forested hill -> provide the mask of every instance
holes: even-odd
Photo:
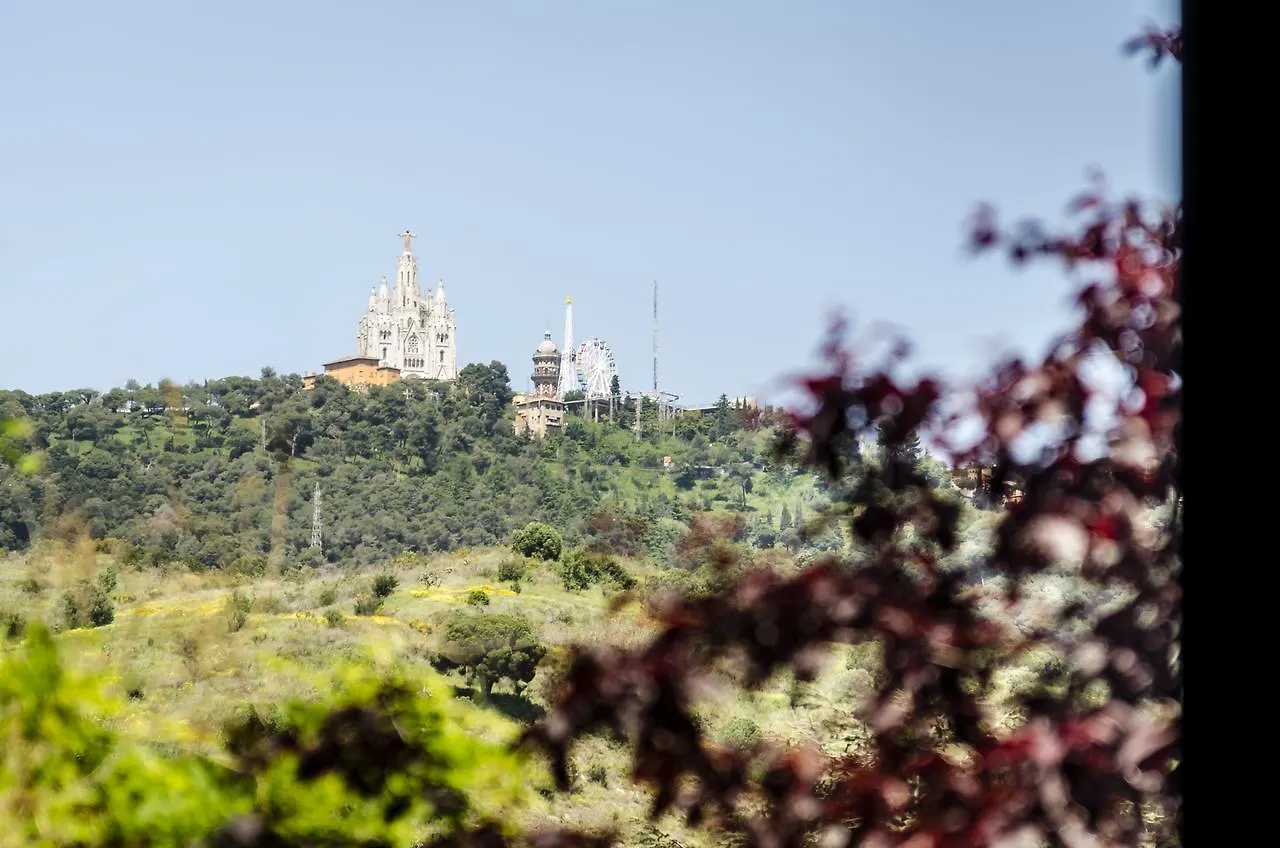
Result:
[[[319,561],[310,546],[313,489],[321,483],[324,560],[368,564],[408,551],[435,551],[505,542],[513,530],[534,519],[554,525],[573,543],[590,534],[611,536],[608,541],[665,559],[694,512],[726,510],[745,514],[743,540],[765,547],[780,542],[797,551],[802,545],[793,527],[806,511],[820,508],[825,497],[811,478],[770,460],[774,418],[721,405],[710,413],[686,415],[658,429],[655,408],[642,406],[641,438],[637,438],[630,408],[615,421],[596,422],[570,414],[565,431],[539,443],[514,434],[508,369],[497,363],[466,366],[455,385],[409,382],[361,394],[322,377],[313,391],[303,391],[300,377],[264,370],[260,379],[235,377],[189,385],[129,386],[100,394],[89,390],[33,396],[19,391],[0,392],[0,420],[27,419],[31,443],[43,453],[43,466],[32,476],[0,468],[0,549],[23,549],[39,537],[81,532],[127,541],[136,557],[184,563],[193,568],[260,568],[274,551],[283,567]]]

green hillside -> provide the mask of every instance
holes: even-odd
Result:
[[[193,569],[255,568],[254,559],[277,554],[284,568],[319,564],[309,549],[313,489],[321,484],[324,562],[369,566],[405,551],[424,553],[504,543],[512,531],[530,521],[548,522],[575,545],[589,533],[587,518],[603,510],[645,525],[639,542],[661,559],[675,527],[701,511],[736,511],[746,516],[750,534],[765,548],[780,540],[796,552],[805,544],[784,525],[823,505],[812,478],[771,457],[772,417],[723,407],[706,414],[682,416],[672,428],[643,427],[637,439],[629,410],[616,421],[598,422],[570,414],[565,431],[539,444],[512,433],[511,389],[503,365],[467,366],[454,386],[412,382],[361,394],[323,378],[314,391],[303,391],[297,377],[228,378],[197,385],[27,395],[0,391],[0,418],[29,420],[45,463],[35,476],[0,470],[0,549],[23,550],[35,539],[81,529],[93,539],[116,538],[137,547],[126,556],[149,562],[174,561]]]
[[[497,364],[466,367],[456,385],[406,384],[360,393],[324,379],[307,392],[296,377],[231,378],[198,385],[49,394],[0,393],[0,418],[29,423],[21,442],[41,458],[38,468],[0,468],[0,626],[9,657],[20,657],[28,625],[49,626],[66,669],[91,675],[115,707],[92,719],[120,745],[159,753],[165,768],[230,769],[239,726],[287,727],[298,709],[333,707],[335,674],[354,667],[375,677],[409,673],[462,709],[455,717],[470,737],[502,750],[550,705],[572,644],[641,645],[653,631],[649,612],[670,593],[705,593],[745,569],[764,564],[785,573],[828,551],[856,563],[858,552],[813,521],[830,505],[830,487],[774,453],[777,413],[719,408],[681,417],[659,432],[650,406],[638,439],[629,418],[601,422],[570,414],[565,430],[540,442],[514,436],[507,371]],[[836,754],[859,749],[868,732],[848,711],[882,673],[875,650],[836,650],[818,680],[799,684],[789,674],[750,694],[728,688],[700,707],[708,734],[736,746],[766,740],[818,745]],[[650,796],[630,782],[625,744],[600,736],[579,746],[571,792],[556,794],[544,762],[521,766],[522,801],[503,800],[503,819],[523,832],[564,824],[583,831],[618,832],[624,845],[711,845],[716,838],[670,817],[648,821]],[[980,555],[989,536],[990,516],[964,506],[968,533],[951,564]],[[244,803],[242,786],[211,779],[208,808]],[[322,491],[323,547],[311,548],[312,494],[318,482]],[[515,531],[537,522],[539,547],[513,551]],[[433,813],[419,809],[398,844],[414,844]],[[287,819],[300,835],[356,824]],[[466,783],[482,813],[491,788]],[[921,460],[941,484],[936,461]]]

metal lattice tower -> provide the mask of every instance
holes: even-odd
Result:
[[[652,373],[653,384],[652,389],[656,400],[659,398],[658,379],[658,284],[656,279],[653,284],[653,315],[652,338]]]
[[[322,515],[321,506],[322,502],[321,487],[319,482],[316,482],[313,492],[313,507],[312,526],[310,547],[318,550],[322,549]]]

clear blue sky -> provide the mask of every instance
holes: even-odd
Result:
[[[661,382],[690,401],[766,391],[773,380],[811,361],[828,309],[844,306],[860,323],[897,323],[915,339],[921,362],[964,373],[988,358],[992,339],[1033,352],[1064,324],[1064,281],[1056,273],[1015,273],[997,259],[971,260],[961,250],[962,222],[979,199],[1011,212],[1057,215],[1094,163],[1124,190],[1167,197],[1176,182],[1176,75],[1121,57],[1119,45],[1148,19],[1170,22],[1171,4],[1157,0],[903,2],[675,2],[443,2],[312,0],[96,3],[7,3],[0,35],[0,387],[33,391],[257,373],[263,365],[298,373],[354,351],[356,324],[380,275],[393,275],[401,229],[414,229],[424,281],[443,277],[458,318],[460,362],[502,360],[523,389],[532,352],[548,323],[560,338],[564,296],[574,295],[576,338],[598,336],[613,345],[626,388],[649,385],[650,282],[661,283]]]

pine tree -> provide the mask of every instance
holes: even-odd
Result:
[[[888,445],[886,437],[887,431],[887,424],[881,424],[879,429],[878,444],[887,454],[892,455],[913,467],[919,464],[923,456],[923,450],[918,435],[914,430],[910,432],[900,445],[892,446]]]

